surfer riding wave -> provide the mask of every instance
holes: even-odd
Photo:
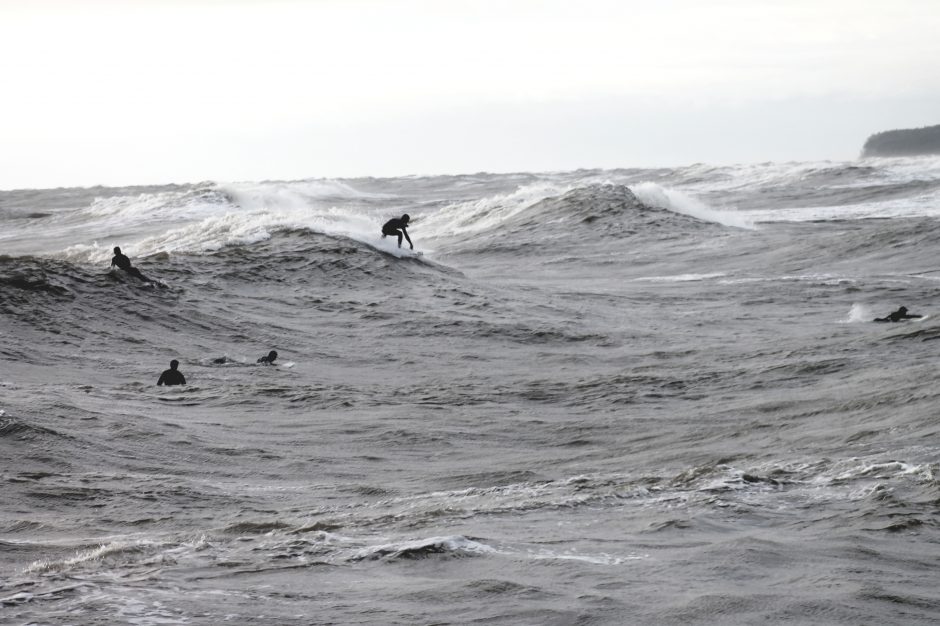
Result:
[[[403,235],[408,242],[411,250],[415,249],[406,229],[411,217],[407,214],[403,214],[400,218],[394,218],[385,223],[382,228],[382,237],[391,236],[397,236],[398,242],[398,247],[401,248]]]

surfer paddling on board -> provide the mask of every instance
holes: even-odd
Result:
[[[170,361],[170,369],[163,371],[157,382],[157,386],[168,385],[166,386],[177,385],[185,385],[186,381],[182,373],[177,370],[179,363],[176,359]]]
[[[401,248],[402,240],[403,235],[408,242],[412,251],[414,248],[413,244],[407,232],[406,228],[411,218],[407,213],[398,218],[394,218],[385,223],[382,228],[382,237],[391,236],[397,236],[398,240],[398,247]]]
[[[882,318],[876,318],[872,321],[879,322],[897,322],[908,319],[918,319],[924,317],[921,315],[907,313],[908,309],[902,305],[898,310],[891,313],[887,316]]]
[[[114,256],[111,263],[111,267],[117,267],[125,272],[138,278],[144,281],[150,282],[138,269],[132,266],[128,257],[122,253],[119,247],[114,247]]]

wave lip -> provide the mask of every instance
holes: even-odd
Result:
[[[422,219],[420,228],[434,236],[466,236],[489,231],[496,228],[509,221],[544,199],[569,191],[571,186],[561,186],[545,182],[540,182],[521,186],[509,193],[492,195],[477,200],[453,203]]]
[[[391,561],[405,559],[410,560],[440,555],[456,557],[467,556],[477,556],[485,554],[493,554],[498,552],[495,548],[471,539],[459,536],[447,536],[384,544],[369,547],[361,550],[349,559],[354,561],[359,560],[386,560]]]
[[[714,209],[696,198],[678,190],[666,188],[652,182],[645,182],[631,187],[634,194],[644,203],[650,206],[657,207],[705,221],[718,223],[727,226],[751,230],[757,229],[754,222],[746,216],[730,211]]]
[[[142,540],[134,541],[116,541],[81,551],[65,559],[59,560],[42,560],[34,562],[26,568],[25,573],[30,574],[42,574],[67,571],[73,568],[78,567],[90,562],[100,561],[109,557],[120,557],[128,555],[134,555],[144,553],[162,545],[151,541]]]

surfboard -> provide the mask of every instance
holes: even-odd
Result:
[[[377,250],[398,258],[419,258],[424,256],[423,251],[403,247],[399,248],[395,239],[391,238],[384,239],[381,238],[369,244]]]
[[[922,322],[928,319],[931,316],[929,315],[923,315],[918,318],[908,318],[899,320],[894,322],[889,319],[883,318],[876,318],[872,320],[873,322],[880,323],[901,324],[899,323],[913,323]]]

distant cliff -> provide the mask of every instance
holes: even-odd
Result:
[[[903,156],[933,154],[940,154],[940,125],[921,128],[885,131],[869,136],[863,147],[862,156]]]

